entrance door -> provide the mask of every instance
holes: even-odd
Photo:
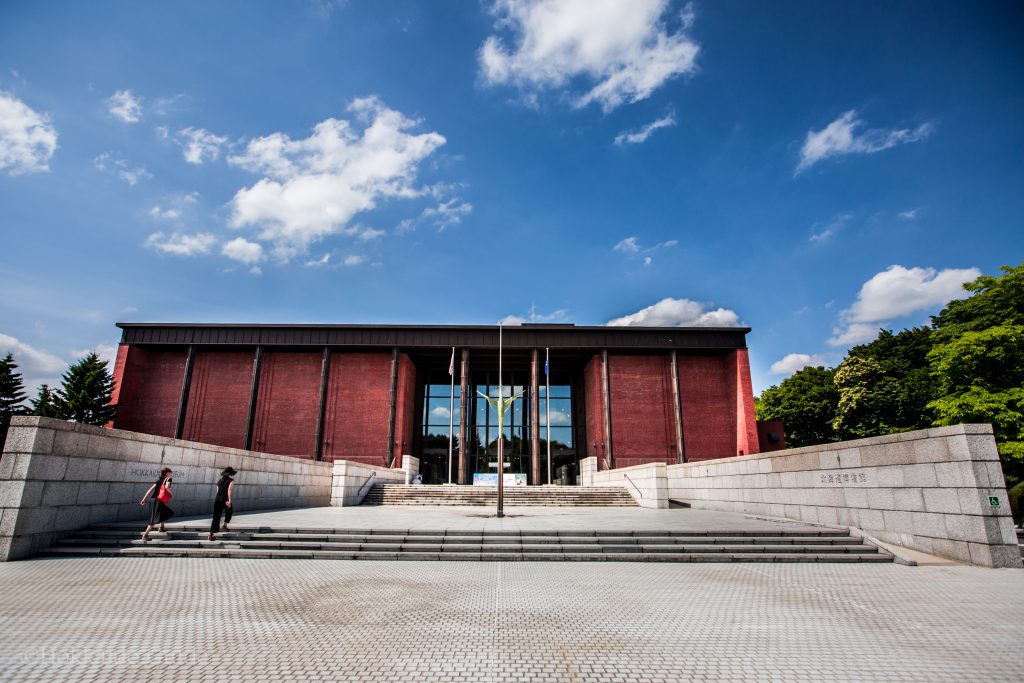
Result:
[[[513,403],[504,416],[503,434],[499,434],[497,411],[480,394],[497,398],[500,392],[497,371],[474,373],[473,394],[474,406],[471,433],[473,437],[470,453],[470,481],[475,473],[497,473],[498,438],[503,438],[503,456],[506,474],[528,475],[529,465],[528,421],[527,416],[529,403],[527,394]],[[505,371],[504,396],[508,397],[525,389],[523,381],[528,379],[526,372]]]
[[[573,395],[570,378],[552,374],[549,401],[546,387],[541,383],[538,399],[539,409],[536,419],[539,426],[540,482],[527,481],[531,485],[548,483],[574,485],[578,471],[578,459],[573,418]],[[469,454],[470,482],[474,473],[497,473],[498,413],[479,393],[496,398],[499,394],[497,371],[474,373],[470,435]],[[522,398],[514,402],[505,415],[503,432],[505,473],[530,477],[531,444],[530,385],[528,371],[505,371],[504,392],[506,397],[525,390]],[[548,438],[550,434],[551,479],[548,478]],[[546,419],[550,412],[550,432]]]

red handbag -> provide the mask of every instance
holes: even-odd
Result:
[[[157,494],[157,500],[165,504],[169,503],[173,496],[171,491],[166,484],[162,484]]]

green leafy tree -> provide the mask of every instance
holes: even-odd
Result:
[[[837,441],[838,436],[832,424],[838,408],[839,392],[834,381],[835,370],[821,367],[806,367],[784,380],[777,386],[773,386],[763,392],[757,401],[756,410],[758,420],[780,420],[784,423],[787,447],[799,447]]]
[[[21,375],[17,371],[18,366],[14,360],[13,354],[9,353],[0,361],[0,451],[5,441],[11,416],[22,414],[25,410],[23,403],[26,397]]]
[[[1000,267],[1004,274],[1000,277],[982,276],[964,285],[964,289],[974,294],[968,298],[951,302],[937,315],[932,317],[932,324],[935,329],[935,340],[937,344],[947,343],[965,332],[978,331],[1005,325],[1024,325],[1024,263],[1014,267],[1006,266]]]
[[[928,358],[932,345],[931,328],[919,327],[902,331],[896,334],[883,329],[874,341],[850,349],[847,357],[835,370],[835,383],[839,393],[839,401],[833,425],[841,438],[858,438],[926,428],[932,424],[932,410],[928,405],[936,396],[936,382],[931,373]]]
[[[935,344],[928,356],[932,373],[940,389],[940,394],[928,406],[935,412],[937,426],[969,422],[992,423],[1008,484],[1012,485],[1024,479],[1024,263],[1015,267],[1003,266],[1001,277],[982,276],[963,286],[974,295],[966,299],[951,302],[933,319]]]
[[[61,418],[87,424],[102,425],[113,419],[116,414],[116,407],[110,404],[114,387],[113,379],[107,368],[107,362],[100,360],[96,352],[90,352],[86,357],[69,367],[62,377],[62,386],[56,393]]]
[[[42,384],[36,398],[30,401],[31,408],[30,414],[41,417],[60,418],[61,416],[60,406],[56,394],[47,384]]]

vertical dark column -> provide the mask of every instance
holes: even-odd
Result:
[[[255,352],[247,419],[246,424],[246,433],[244,445],[244,450],[251,450],[256,408],[257,405],[262,358],[262,346],[257,346]]]
[[[195,353],[195,346],[190,344],[187,354],[180,397],[175,430],[174,438],[178,439],[182,438],[189,397],[192,374],[194,365]]]
[[[394,448],[395,442],[396,420],[397,389],[398,367],[398,357],[399,351],[398,347],[394,347],[392,352],[390,394],[389,403],[389,417],[388,428],[387,451],[385,462],[387,467],[392,467],[394,464]]]
[[[682,463],[686,461],[683,428],[683,423],[679,383],[678,363],[677,352],[673,349],[671,352],[671,374],[674,415],[675,438],[677,457],[678,462]]]
[[[606,467],[611,470],[614,466],[614,456],[612,444],[611,410],[610,387],[609,362],[607,349],[602,349],[602,398],[604,414],[604,427],[605,455]]]
[[[475,397],[470,396],[469,383],[469,349],[462,349],[461,353],[460,382],[460,408],[459,435],[458,484],[467,484],[468,456],[469,433],[468,426],[469,415]]]
[[[331,352],[329,347],[325,347],[323,351],[322,368],[316,436],[315,461],[322,461],[323,457],[323,445],[326,407],[327,392],[330,370],[330,362]]]
[[[541,484],[540,452],[539,409],[539,379],[538,374],[539,350],[535,348],[531,350],[531,386],[530,419],[531,463],[531,484],[536,485]]]

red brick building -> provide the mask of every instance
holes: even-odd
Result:
[[[744,328],[649,328],[526,324],[502,328],[502,383],[498,377],[498,326],[147,324],[124,323],[115,369],[116,428],[232,447],[331,461],[343,459],[384,466],[399,465],[402,453],[418,456],[427,483],[447,481],[451,433],[453,481],[471,483],[473,473],[492,471],[498,440],[497,414],[479,394],[497,396],[499,384],[525,393],[504,418],[504,450],[511,472],[526,474],[530,483],[548,483],[548,440],[553,478],[566,481],[581,457],[596,456],[601,470],[652,462],[676,463],[760,452]]]

